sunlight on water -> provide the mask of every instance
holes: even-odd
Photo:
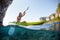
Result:
[[[14,35],[13,34],[15,30],[14,26],[13,28],[12,26],[9,30],[8,34],[10,35]]]

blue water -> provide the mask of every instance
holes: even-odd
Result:
[[[60,24],[60,22],[56,22],[47,24],[39,25],[33,25],[28,27],[24,27],[15,25],[10,25],[3,27],[5,26],[1,26],[0,29],[0,40],[60,40],[60,31],[54,31],[56,30],[52,31],[54,30],[49,30],[52,25],[55,24]],[[49,29],[47,30],[40,30],[42,29]]]

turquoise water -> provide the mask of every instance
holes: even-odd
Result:
[[[56,23],[53,23],[49,24],[42,24],[45,26],[47,26],[44,30],[42,30],[40,29],[45,28],[41,25],[40,25],[42,28],[38,29],[39,27],[38,28],[39,24],[38,26],[36,25],[35,29],[31,29],[34,28],[33,26],[28,28],[22,27],[16,25],[12,25],[4,26],[5,27],[1,26],[0,29],[0,40],[60,40],[60,31],[56,31],[56,30],[53,31],[49,29],[49,26],[52,26],[52,24],[57,24]],[[49,30],[46,30],[47,27],[48,27]],[[58,24],[60,24],[60,23],[57,23]]]

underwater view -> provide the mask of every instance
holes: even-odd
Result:
[[[60,26],[53,26],[52,24],[43,24],[45,25],[41,25],[41,27],[42,28],[38,28],[40,27],[39,25],[35,26],[35,29],[33,25],[31,28],[26,27],[25,29],[25,27],[21,27],[16,25],[10,25],[3,27],[1,25],[0,30],[0,40],[60,40],[60,31],[56,30],[59,29]],[[56,22],[53,24],[59,24],[60,25],[60,22]],[[43,27],[46,26],[46,28]],[[56,28],[57,27],[59,28]]]

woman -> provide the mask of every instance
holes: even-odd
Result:
[[[20,22],[22,17],[25,15],[25,12],[21,13],[20,11],[19,16],[17,16],[17,22]]]
[[[29,7],[22,13],[21,11],[17,17],[17,22],[20,22],[22,17],[26,14],[26,10],[27,11]]]

